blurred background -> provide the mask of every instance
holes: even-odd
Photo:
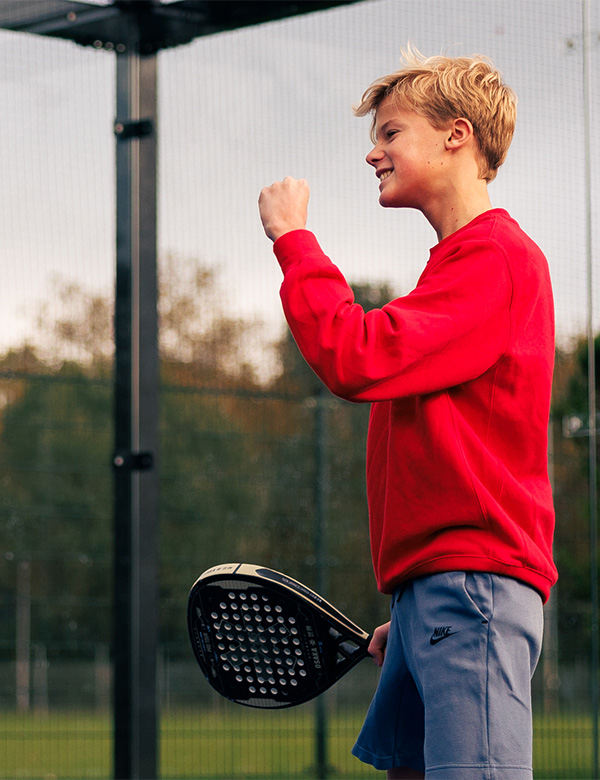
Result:
[[[366,661],[318,701],[276,714],[241,708],[215,696],[197,668],[187,637],[185,610],[188,590],[204,568],[235,559],[272,566],[317,589],[367,631],[386,619],[388,599],[376,591],[370,563],[364,481],[364,450],[368,408],[331,397],[303,363],[284,324],[278,294],[281,275],[257,215],[259,189],[288,175],[307,178],[311,187],[309,227],[354,286],[357,300],[370,309],[411,290],[437,238],[420,213],[380,209],[376,178],[364,159],[369,149],[369,121],[351,113],[369,83],[400,66],[401,48],[411,42],[425,54],[488,55],[519,95],[519,117],[512,149],[491,190],[493,206],[506,208],[543,249],[550,263],[556,299],[557,353],[549,458],[557,511],[556,558],[561,578],[546,609],[545,650],[534,679],[536,778],[598,777],[596,458],[588,380],[595,378],[600,287],[596,276],[599,214],[598,153],[599,113],[600,4],[594,0],[366,0],[314,11],[315,3],[296,2],[294,16],[203,36],[157,52],[157,262],[160,401],[156,478],[157,622],[155,681],[146,682],[156,703],[156,775],[166,778],[278,778],[383,776],[348,755],[377,680],[377,669]],[[114,775],[113,754],[119,719],[112,685],[119,624],[114,622],[114,480],[116,202],[118,53],[102,39],[89,46],[17,29],[16,20],[48,10],[40,0],[1,0],[0,49],[0,776],[4,778],[106,778]],[[110,2],[89,3],[106,11]]]

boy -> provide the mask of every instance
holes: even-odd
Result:
[[[392,595],[391,622],[377,629],[369,650],[382,669],[378,687],[353,753],[362,760],[388,772],[388,778],[430,778],[434,780],[525,780],[532,777],[531,678],[539,656],[542,636],[542,605],[557,577],[551,554],[554,518],[547,468],[547,432],[554,351],[552,294],[545,256],[503,209],[492,209],[486,186],[504,160],[514,129],[517,101],[496,70],[483,58],[428,58],[410,51],[403,69],[372,84],[354,113],[373,116],[373,148],[366,158],[379,179],[380,205],[420,209],[436,232],[438,241],[413,292],[367,314],[357,305],[342,274],[323,253],[312,233],[306,230],[308,184],[288,178],[261,191],[259,203],[262,222],[284,274],[281,295],[286,318],[303,355],[332,392],[351,401],[372,403],[367,448],[367,487],[372,555],[379,590]]]

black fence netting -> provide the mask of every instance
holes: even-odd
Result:
[[[598,617],[594,610],[590,528],[588,375],[590,335],[600,333],[593,241],[598,222],[597,148],[586,154],[585,133],[597,136],[599,5],[577,0],[366,0],[355,4],[211,36],[159,53],[159,204],[158,208],[160,361],[158,710],[160,715],[159,774],[165,778],[367,777],[378,774],[349,755],[377,681],[377,667],[365,661],[320,699],[286,711],[264,712],[236,706],[214,694],[195,663],[186,631],[185,612],[188,590],[203,570],[219,562],[246,561],[279,569],[317,589],[368,632],[385,619],[390,603],[376,590],[370,560],[364,473],[368,406],[340,401],[324,389],[300,356],[283,320],[278,295],[281,274],[260,225],[256,203],[260,188],[288,174],[307,178],[311,186],[309,226],[352,283],[358,301],[368,310],[412,289],[436,239],[421,214],[379,208],[376,181],[363,159],[370,148],[368,121],[354,118],[351,109],[374,78],[398,68],[401,48],[411,42],[426,54],[488,54],[520,96],[517,130],[509,157],[490,189],[494,206],[505,206],[545,251],[550,264],[556,298],[557,350],[549,455],[557,518],[555,550],[560,579],[546,608],[544,650],[534,678],[534,769],[537,778],[593,778],[597,770],[598,716],[593,648]],[[112,770],[113,418],[115,231],[114,155],[115,52],[44,37],[0,29],[0,170],[0,486],[0,776],[7,778],[108,778]],[[585,90],[585,55],[591,64],[591,89]]]

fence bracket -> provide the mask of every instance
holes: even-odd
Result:
[[[126,469],[132,471],[143,471],[152,469],[154,465],[154,460],[153,453],[147,452],[139,452],[117,453],[113,459],[113,466],[117,469]]]
[[[141,119],[143,120],[121,121],[116,121],[114,125],[114,132],[118,140],[121,141],[150,136],[154,133],[154,125],[151,119]]]

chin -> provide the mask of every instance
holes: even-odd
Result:
[[[382,193],[379,199],[379,204],[384,208],[401,208],[406,207],[409,205],[403,201],[389,197],[386,198]]]
[[[385,208],[390,208],[395,206],[394,199],[382,192],[379,197],[379,205]]]
[[[379,205],[385,208],[414,208],[418,209],[419,207],[416,203],[414,198],[410,197],[410,194],[406,192],[391,192],[393,191],[385,192],[385,190],[379,194]]]

